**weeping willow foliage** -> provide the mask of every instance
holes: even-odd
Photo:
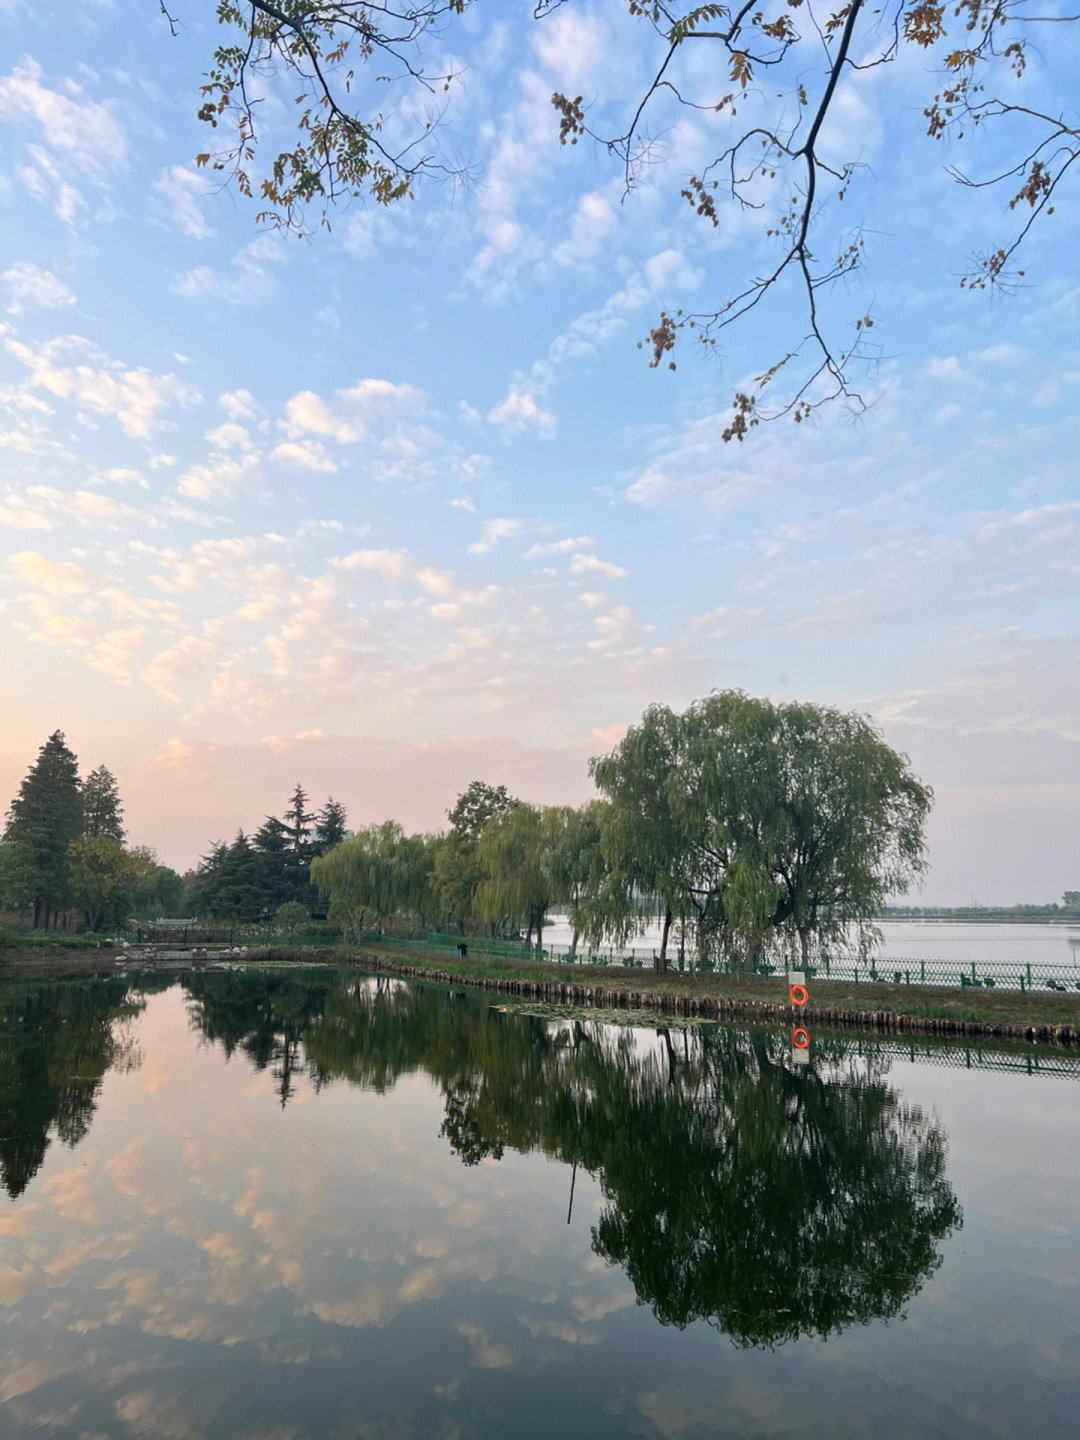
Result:
[[[388,821],[357,832],[311,863],[311,879],[322,897],[330,902],[330,914],[347,928],[382,930],[390,917],[398,915],[414,919],[422,926],[432,924],[441,913],[442,903],[433,882],[435,838],[421,835],[406,836],[398,822]]]

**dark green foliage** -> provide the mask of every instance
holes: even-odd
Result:
[[[3,873],[7,903],[32,909],[34,928],[53,929],[60,912],[72,901],[67,848],[82,832],[82,801],[76,757],[66,745],[63,733],[57,729],[48,739],[11,805],[4,840],[6,854]]]
[[[448,813],[452,828],[439,847],[435,862],[435,884],[461,930],[482,922],[477,910],[477,894],[484,877],[484,869],[479,857],[478,848],[481,834],[488,821],[506,812],[513,803],[504,786],[493,787],[475,779],[465,790]]]
[[[555,1025],[528,1014],[495,1011],[480,998],[387,980],[320,979],[305,990],[297,977],[203,973],[187,982],[200,1032],[274,1070],[284,1104],[299,1072],[306,1070],[317,1087],[341,1081],[382,1092],[403,1075],[424,1071],[441,1087],[445,1106],[442,1134],[465,1165],[534,1149],[597,1178],[605,1204],[592,1232],[596,1254],[625,1268],[641,1303],[650,1305],[661,1323],[681,1327],[704,1319],[744,1346],[767,1346],[897,1315],[940,1264],[940,1243],[961,1224],[961,1211],[947,1176],[945,1135],[930,1117],[902,1103],[877,1066],[840,1043],[818,1044],[812,1068],[796,1067],[787,1038],[718,1027],[658,1033],[656,1044],[644,1046],[627,1031],[584,1020]]]
[[[346,837],[346,810],[342,804],[330,797],[316,816],[314,838],[312,849],[314,854],[322,854],[331,849]]]
[[[110,839],[122,845],[125,837],[122,819],[123,812],[116,780],[106,766],[98,766],[81,784],[83,815],[83,835],[89,839],[103,838]]]
[[[105,1072],[112,1067],[132,1068],[139,1060],[131,1041],[123,1037],[121,1023],[137,1014],[143,1004],[129,993],[129,980],[110,980],[82,986],[68,985],[0,988],[0,1184],[13,1199],[19,1197],[40,1167],[52,1136],[72,1147],[87,1133]]]
[[[696,932],[699,962],[711,954],[729,963],[752,965],[765,947],[780,943],[808,958],[811,946],[871,921],[888,895],[903,890],[923,867],[923,827],[933,796],[909,771],[906,758],[893,752],[863,717],[809,704],[777,705],[736,692],[721,692],[696,703],[682,714],[654,705],[611,754],[591,761],[591,773],[610,803],[601,846],[609,869],[604,885],[614,924],[627,912],[633,895],[652,896],[661,915],[690,917]]]

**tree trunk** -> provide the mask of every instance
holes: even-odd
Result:
[[[667,947],[670,929],[672,922],[672,912],[668,907],[665,912],[662,930],[660,948],[655,967],[656,973],[667,973]]]
[[[572,957],[576,957],[578,943],[580,932],[576,926],[572,930],[572,939],[569,953]]]

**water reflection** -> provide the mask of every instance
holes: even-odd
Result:
[[[783,1037],[715,1027],[674,1035],[663,1030],[649,1047],[630,1031],[580,1020],[560,1025],[433,989],[384,982],[343,987],[283,975],[255,977],[203,975],[188,982],[193,1022],[201,1034],[273,1071],[283,1105],[298,1072],[307,1066],[316,1088],[340,1080],[382,1092],[407,1072],[424,1071],[439,1085],[446,1106],[442,1132],[464,1164],[535,1149],[597,1177],[606,1203],[591,1237],[596,1254],[625,1268],[639,1297],[663,1323],[680,1327],[704,1319],[744,1346],[772,1345],[810,1333],[824,1337],[854,1323],[895,1316],[939,1264],[941,1241],[961,1223],[961,1211],[947,1178],[945,1136],[918,1108],[903,1104],[876,1065],[855,1061],[842,1041],[821,1052],[813,1069],[795,1066]]]
[[[818,1045],[808,1068],[794,1066],[785,1038],[743,1031],[628,1028],[492,1006],[484,997],[320,973],[201,973],[150,999],[144,982],[1,989],[0,1100],[7,1194],[0,1194],[0,1434],[13,1440],[175,1435],[194,1440],[323,1440],[329,1436],[539,1440],[587,1432],[593,1440],[710,1440],[902,1433],[957,1440],[970,1434],[1068,1433],[1080,1396],[1075,1280],[1080,1256],[1073,1183],[1080,1122],[1070,1082],[924,1067],[888,1043]]]
[[[41,1166],[53,1136],[73,1148],[88,1132],[105,1072],[135,1066],[140,1062],[137,1050],[125,1026],[140,1010],[144,1002],[131,994],[131,981],[117,979],[80,985],[22,985],[0,988],[0,1185],[14,1198],[22,1194]]]

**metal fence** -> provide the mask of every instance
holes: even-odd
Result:
[[[867,983],[993,990],[1080,992],[1080,962],[1075,958],[1058,965],[994,959],[983,962],[965,962],[947,959],[902,958],[824,954],[807,964],[790,962],[810,977],[852,983]],[[566,946],[531,947],[520,941],[433,933],[425,938],[430,949],[465,945],[469,954],[488,957],[653,970],[658,953],[616,948],[582,948],[572,954]],[[668,970],[677,973],[724,973],[733,968],[714,958],[702,964],[687,952],[668,953]],[[752,966],[750,973],[783,977],[790,963],[782,959]]]

